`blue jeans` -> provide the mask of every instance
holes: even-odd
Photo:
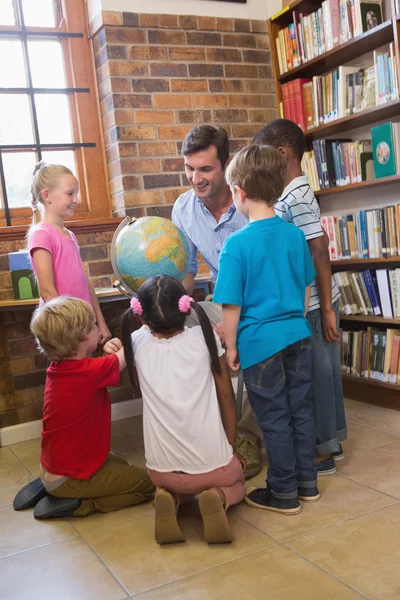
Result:
[[[311,342],[312,346],[312,379],[311,394],[316,430],[316,447],[318,455],[323,455],[338,451],[340,447],[340,441],[347,440],[347,432],[342,385],[342,378],[340,362],[340,343],[331,344],[325,341],[322,332],[322,322],[320,309],[314,309],[306,315],[312,330]],[[339,327],[339,314],[338,301],[332,305],[336,315],[337,326]]]
[[[315,433],[312,407],[309,394],[311,383],[311,341],[309,337],[287,347],[280,352],[257,364],[244,370],[244,378],[250,404],[254,412],[258,424],[263,433],[264,443],[269,462],[267,482],[275,496],[283,499],[296,498],[298,494],[298,487],[314,488],[317,484],[317,474],[315,464]]]

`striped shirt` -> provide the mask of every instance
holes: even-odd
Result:
[[[275,205],[275,210],[276,214],[285,220],[294,224],[303,231],[307,241],[323,236],[324,232],[321,223],[320,211],[318,203],[310,186],[307,176],[302,176],[294,179],[286,186],[281,197]],[[321,307],[315,278],[311,285],[311,294],[309,308],[309,312]],[[339,299],[340,293],[333,278],[332,279],[332,303]]]
[[[212,278],[215,282],[218,272],[218,262],[223,243],[230,234],[243,228],[249,221],[237,210],[233,204],[229,207],[228,211],[222,215],[218,223],[206,207],[202,200],[198,198],[193,190],[189,190],[180,196],[175,202],[172,213],[172,221],[185,233],[190,245],[191,257],[189,271],[196,276],[198,270],[197,251],[201,253],[211,272]]]

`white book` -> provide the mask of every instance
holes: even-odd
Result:
[[[346,75],[351,73],[355,73],[362,67],[354,66],[347,67],[343,66],[339,66],[338,71],[338,105],[339,113],[338,118],[342,118],[346,116],[348,107],[347,106],[347,92]]]
[[[393,314],[392,310],[390,294],[388,277],[388,273],[387,269],[377,269],[376,272],[378,286],[381,303],[382,310],[384,318],[393,318]]]
[[[390,290],[391,297],[394,316],[397,319],[400,315],[400,308],[398,300],[399,300],[399,294],[397,278],[397,274],[395,270],[390,270],[388,273],[389,276]]]
[[[380,213],[379,209],[372,210],[374,221],[374,225],[375,247],[375,257],[382,257],[382,237],[381,232],[382,234],[381,228]]]
[[[368,239],[369,255],[370,258],[377,258],[378,256],[376,253],[375,242],[374,219],[374,211],[370,210],[366,210],[366,215],[367,235]]]

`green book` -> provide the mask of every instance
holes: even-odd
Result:
[[[392,123],[390,122],[371,128],[372,139],[374,170],[375,178],[389,177],[390,176],[396,175],[396,164],[393,140],[392,127]]]

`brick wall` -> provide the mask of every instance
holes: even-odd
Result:
[[[135,216],[156,215],[170,217],[173,202],[187,187],[180,149],[183,138],[195,124],[213,123],[225,126],[230,138],[232,152],[246,144],[261,127],[276,117],[275,100],[266,22],[242,19],[106,12],[102,16],[102,25],[93,35],[94,47],[113,208],[115,216],[131,215]]]

